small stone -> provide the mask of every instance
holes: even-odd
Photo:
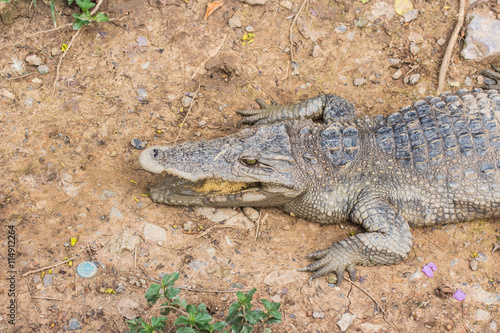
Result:
[[[461,53],[462,57],[467,60],[478,60],[489,57],[494,57],[500,55],[500,35],[496,32],[500,31],[500,20],[496,20],[474,13],[469,16],[472,17],[469,24],[468,23],[465,39],[464,47]]]
[[[49,287],[52,284],[53,280],[53,275],[51,274],[45,274],[43,277],[43,284],[45,288]]]
[[[318,312],[314,311],[312,317],[315,319],[323,319],[325,317],[324,313],[320,312]]]
[[[276,302],[277,303],[281,302],[281,296],[278,294],[276,294],[271,297],[272,302]]]
[[[57,56],[61,54],[62,52],[61,48],[57,48],[55,47],[51,49],[51,55],[53,56]]]
[[[344,25],[338,25],[334,30],[336,33],[341,34],[345,33],[347,31],[347,27]]]
[[[64,293],[65,289],[66,289],[66,285],[65,284],[61,284],[57,286],[56,285],[56,290],[60,293]]]
[[[200,122],[199,120],[198,126],[201,128],[205,127],[207,123],[205,120],[201,120]]]
[[[283,7],[289,10],[292,8],[293,3],[290,1],[282,1],[281,0],[280,5]]]
[[[472,271],[477,271],[477,268],[478,264],[477,260],[473,259],[470,261],[469,262],[470,269],[474,270]]]
[[[477,321],[489,322],[491,319],[491,314],[487,311],[481,309],[477,309],[474,318]]]
[[[242,25],[241,20],[240,18],[235,16],[229,19],[228,24],[230,28],[240,28]]]
[[[409,281],[411,281],[422,278],[423,276],[423,272],[422,274],[421,270],[418,270],[412,274],[409,278]]]
[[[466,78],[465,76],[464,82],[465,86],[470,87],[471,87],[473,82],[471,78],[467,76]]]
[[[419,74],[412,74],[409,79],[409,83],[412,85],[414,85],[418,83],[420,79],[421,75]]]
[[[32,83],[37,84],[41,84],[43,81],[39,78],[35,78],[31,80]]]
[[[314,45],[312,53],[312,57],[315,58],[320,57],[323,52],[323,51],[320,46],[316,44],[317,45]]]
[[[140,35],[137,39],[137,43],[141,46],[146,46],[148,43],[147,39],[145,37],[141,36]]]
[[[300,65],[296,62],[292,62],[292,69],[291,76],[298,76],[300,73]]]
[[[265,5],[267,1],[268,0],[239,0],[249,5]]]
[[[452,81],[448,79],[447,81],[450,86],[453,87],[457,88],[460,87],[460,82],[456,81]]]
[[[347,312],[345,312],[337,323],[337,324],[340,328],[342,332],[346,331],[356,317],[355,315],[350,314]]]
[[[399,79],[402,75],[403,73],[401,69],[399,69],[390,76],[395,80]]]
[[[30,107],[33,105],[34,101],[35,100],[31,97],[30,97],[26,98],[26,99],[24,103],[25,106]]]
[[[193,98],[189,96],[184,96],[181,100],[182,105],[185,107],[189,107],[191,105]]]
[[[145,98],[147,97],[147,90],[144,88],[140,88],[136,90],[136,94],[140,97]]]
[[[446,42],[447,41],[443,38],[439,38],[437,41],[437,43],[439,46],[443,46]]]
[[[490,333],[491,332],[497,332],[498,329],[497,324],[496,322],[492,320],[488,327]]]
[[[122,213],[117,208],[113,206],[111,209],[110,214],[109,216],[110,220],[116,219],[121,220],[123,220],[124,217]]]
[[[78,320],[77,318],[74,318],[69,320],[68,331],[73,331],[80,330],[82,329],[81,325]]]
[[[38,66],[37,69],[41,75],[47,74],[49,71],[49,66],[47,65],[40,65],[42,66]]]
[[[249,33],[255,32],[254,31],[254,30],[253,26],[250,25],[246,27],[245,30]]]
[[[30,55],[25,58],[25,59],[28,64],[34,66],[39,66],[43,64],[44,63],[42,58],[36,55]]]
[[[356,86],[360,86],[366,83],[366,79],[361,78],[357,78],[359,79],[355,79],[353,82],[353,85]]]
[[[81,154],[83,152],[83,148],[79,145],[76,147],[75,148],[74,152],[77,154]]]
[[[185,223],[184,222],[183,229],[184,227],[184,231],[188,232],[193,231],[196,227],[196,225],[191,221],[189,221]]]
[[[255,209],[251,207],[245,207],[244,206],[243,211],[248,218],[253,222],[257,221],[260,215],[258,211]]]
[[[135,138],[131,140],[131,145],[136,149],[141,150],[145,149],[146,145],[146,143],[145,142],[140,140],[136,138]]]
[[[419,47],[414,43],[412,41],[410,44],[410,50],[411,54],[415,56],[419,51]]]
[[[401,59],[393,58],[389,58],[388,60],[391,65],[396,65],[401,63]]]
[[[110,157],[116,157],[117,156],[117,152],[116,151],[112,151],[110,154]]]
[[[188,267],[189,266],[194,269],[195,272],[199,271],[202,268],[208,266],[208,263],[202,261],[198,259],[195,259],[188,263]]]
[[[143,235],[145,240],[154,242],[161,241],[166,241],[167,237],[167,234],[165,229],[163,228],[150,223],[145,223],[143,231]]]
[[[164,242],[162,241],[157,241],[157,245],[160,247],[163,247],[164,246]]]
[[[405,22],[406,23],[410,22],[417,18],[418,16],[418,11],[417,9],[413,9],[408,11],[404,14],[403,15]]]
[[[477,252],[478,256],[474,259],[480,262],[483,262],[487,260],[488,259],[486,255],[485,254],[481,252]]]
[[[424,40],[423,36],[420,34],[413,31],[411,31],[408,37],[408,39],[409,41],[417,44],[423,42]]]
[[[456,264],[460,262],[460,261],[459,259],[455,259],[451,261],[450,264],[451,267],[455,266]]]

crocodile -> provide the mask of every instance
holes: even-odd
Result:
[[[368,266],[397,264],[407,257],[412,247],[411,226],[425,226],[500,217],[500,95],[497,89],[482,90],[478,88],[470,91],[463,89],[454,94],[448,92],[436,97],[430,96],[387,116],[357,117],[354,105],[338,95],[322,95],[288,106],[261,104],[261,109],[239,111],[243,124],[254,124],[226,137],[147,148],[139,157],[142,168],[152,173],[166,173],[165,179],[149,191],[153,202],[171,205],[224,207],[246,206],[261,207],[275,206],[295,216],[320,223],[338,223],[346,221],[361,225],[364,231],[308,256],[313,262],[298,271],[311,272],[310,280],[334,272],[340,285],[346,271],[355,279],[357,265]]]

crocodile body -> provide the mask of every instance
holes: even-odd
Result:
[[[188,142],[166,147],[152,147],[141,153],[140,162],[144,169],[156,173],[167,172],[166,178],[149,192],[153,201],[173,205],[228,207],[239,206],[276,206],[299,217],[322,223],[336,223],[348,221],[361,225],[366,231],[310,255],[316,261],[301,270],[313,272],[312,279],[335,271],[340,284],[346,269],[354,279],[356,265],[385,265],[398,263],[408,255],[412,245],[410,227],[466,221],[500,216],[500,96],[498,91],[476,89],[472,91],[461,90],[456,94],[445,93],[438,97],[429,97],[388,116],[357,118],[352,103],[335,95],[322,95],[291,106],[269,106],[259,110],[241,111],[243,122],[258,124],[225,137],[206,141]]]

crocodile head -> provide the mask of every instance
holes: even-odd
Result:
[[[171,146],[155,146],[147,149],[140,156],[139,160],[142,167],[152,173],[166,173],[164,180],[150,191],[151,199],[156,202],[172,205],[224,207],[245,206],[281,206],[291,201],[305,191],[297,170],[286,125],[282,123],[242,129],[240,132],[224,137],[205,141],[187,142]]]

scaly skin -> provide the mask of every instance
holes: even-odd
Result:
[[[308,256],[316,261],[301,270],[312,272],[312,279],[335,271],[340,284],[346,269],[354,280],[355,265],[394,265],[407,257],[412,245],[411,227],[473,220],[500,216],[500,96],[497,90],[484,91],[477,89],[472,92],[461,90],[455,95],[446,93],[438,97],[430,97],[387,117],[356,118],[354,106],[343,98],[333,95],[318,96],[292,106],[272,106],[259,110],[241,111],[244,123],[257,123],[261,126],[246,128],[230,136],[207,141],[189,142],[167,147],[151,147],[141,154],[140,161],[144,169],[156,173],[167,172],[165,180],[150,191],[152,201],[174,205],[226,207],[241,206],[276,206],[299,217],[322,223],[336,223],[348,221],[361,225],[366,231]],[[215,185],[206,182],[214,179],[220,181]],[[316,123],[311,120],[323,119],[324,123]]]

